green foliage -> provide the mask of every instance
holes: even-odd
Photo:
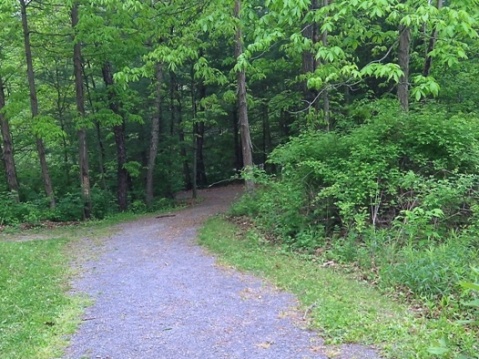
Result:
[[[251,216],[262,229],[275,235],[275,241],[297,250],[322,254],[320,260],[353,267],[361,276],[373,282],[385,291],[393,291],[401,298],[418,301],[427,308],[426,313],[441,320],[468,319],[472,311],[460,303],[463,297],[459,281],[473,281],[469,267],[479,260],[477,228],[479,170],[479,137],[475,129],[479,125],[477,117],[462,114],[452,115],[445,112],[436,104],[433,111],[426,105],[407,114],[399,111],[395,104],[385,101],[356,107],[355,116],[364,116],[357,125],[344,131],[328,132],[308,131],[274,150],[269,161],[282,170],[279,176],[258,175],[259,188],[255,193],[249,194],[233,206],[232,213]],[[449,351],[449,357],[461,351]]]
[[[8,193],[0,195],[0,225],[18,225],[22,223],[26,223],[35,225],[39,223],[41,219],[45,218],[46,213],[42,211],[42,206],[32,202],[26,202],[18,203],[13,195]]]
[[[418,239],[420,233],[413,233],[413,227],[419,227],[426,238],[439,238],[441,233],[449,228],[463,225],[471,215],[470,207],[477,201],[475,189],[478,179],[476,170],[479,164],[479,141],[474,129],[478,122],[477,118],[466,118],[462,116],[450,116],[437,110],[433,113],[427,110],[404,114],[387,104],[376,103],[376,116],[367,120],[366,124],[345,134],[310,132],[293,139],[287,144],[278,148],[271,154],[270,162],[282,167],[281,182],[272,181],[271,191],[277,193],[271,197],[276,201],[277,194],[283,193],[283,197],[293,193],[296,197],[291,206],[300,211],[302,218],[290,217],[295,222],[290,228],[294,232],[303,225],[305,216],[309,224],[322,224],[328,234],[337,227],[349,230],[363,228],[368,223],[380,228],[396,223],[405,234]]]

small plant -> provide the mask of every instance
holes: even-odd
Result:
[[[479,325],[479,268],[472,268],[473,275],[475,275],[475,282],[462,281],[460,284],[466,294],[471,296],[473,299],[469,301],[461,303],[465,306],[471,308],[474,316],[474,318],[465,322],[472,325],[477,326]]]

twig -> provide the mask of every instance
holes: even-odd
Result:
[[[314,308],[317,307],[318,302],[314,302],[314,303],[307,307],[303,316],[303,320],[306,320],[307,317],[309,312]]]

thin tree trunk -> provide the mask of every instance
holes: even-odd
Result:
[[[317,67],[317,62],[315,58],[314,50],[308,50],[302,52],[302,73],[307,74],[314,73]],[[316,99],[318,92],[314,89],[308,89],[307,80],[303,84],[303,93],[304,99],[308,104],[310,106],[317,108],[317,99]],[[316,23],[312,23],[307,25],[303,28],[302,33],[304,37],[311,40],[313,44],[317,43],[318,39],[318,27]],[[318,0],[312,0],[308,11],[313,11],[318,9]]]
[[[83,203],[83,218],[88,219],[91,217],[92,209],[90,182],[89,169],[88,152],[86,136],[86,131],[84,128],[80,128],[77,133],[79,144],[79,158],[80,180]],[[76,103],[78,115],[82,118],[86,117],[85,107],[84,90],[82,64],[81,43],[78,41],[74,41],[73,58],[76,98]],[[71,12],[72,28],[75,31],[79,19],[79,2],[74,2]]]
[[[200,121],[197,125],[196,130],[196,140],[197,150],[196,154],[197,168],[196,177],[198,185],[205,186],[207,183],[206,171],[204,159],[204,143],[205,125],[204,121]],[[199,102],[206,97],[206,87],[203,83],[199,83]],[[200,109],[204,110],[203,108]]]
[[[125,167],[127,160],[125,133],[125,124],[123,119],[121,124],[113,126],[113,129],[117,153],[117,183],[118,187],[117,192],[117,199],[120,211],[126,211],[128,207],[127,199],[128,189],[128,173]],[[108,91],[108,96],[110,109],[116,114],[121,116],[120,106],[116,98],[114,87],[113,89],[114,83],[112,67],[111,62],[104,62],[102,69],[103,78]]]
[[[56,61],[55,66],[54,86],[56,91],[56,103],[57,117],[59,121],[62,133],[66,134],[65,117],[64,118],[65,108],[65,101],[66,95],[62,95],[61,76],[59,70],[59,65]],[[65,180],[63,184],[68,187],[71,185],[70,174],[70,170],[71,166],[69,162],[69,152],[67,140],[67,136],[62,135],[61,142],[62,142],[63,158],[63,163],[62,168],[64,171],[64,178]]]
[[[430,54],[434,49],[435,45],[437,41],[438,33],[436,28],[434,27],[431,37],[430,36],[428,47],[426,53],[426,59],[424,64],[423,75],[425,77],[429,76],[431,70],[432,62],[432,58]],[[443,0],[437,0],[437,9],[441,9],[443,5]]]
[[[19,187],[14,159],[13,142],[11,136],[10,128],[9,123],[6,117],[3,112],[6,102],[3,80],[0,75],[0,122],[3,144],[2,151],[3,149],[3,160],[5,168],[7,183],[10,191],[13,195],[14,198],[18,203],[19,199],[19,193],[18,195]]]
[[[323,103],[324,119],[326,127],[326,131],[330,132],[331,126],[330,104],[329,91],[327,87],[323,89],[322,97]],[[328,33],[329,32],[325,31],[321,34],[321,40],[324,47],[328,47]],[[329,5],[329,0],[323,0],[323,2],[322,6],[324,7]]]
[[[205,123],[202,121],[198,122],[197,131],[197,169],[197,184],[203,186],[207,185],[207,180],[205,164],[204,157],[204,143],[205,127]]]
[[[193,125],[193,165],[192,186],[192,198],[195,199],[197,198],[197,180],[198,162],[198,158],[197,156],[198,150],[197,131],[198,123],[195,122]]]
[[[192,198],[195,199],[197,198],[197,187],[198,181],[197,183],[198,161],[198,142],[197,138],[198,134],[197,109],[196,90],[196,83],[195,85],[193,70],[191,73],[191,94],[192,116],[193,120],[192,133],[193,158],[192,171],[193,169],[192,176]]]
[[[238,70],[237,75],[237,84],[238,90],[237,94],[238,98],[238,113],[243,157],[244,169],[246,176],[247,174],[246,187],[247,191],[251,191],[254,190],[254,183],[252,179],[253,166],[252,145],[248,116],[248,114],[246,80],[246,73],[244,68]],[[243,55],[243,39],[241,27],[239,23],[236,28],[235,41],[235,57],[237,60]],[[234,16],[240,22],[241,4],[241,0],[235,0]]]
[[[398,86],[397,95],[402,109],[407,112],[409,109],[409,72],[410,50],[411,32],[409,27],[401,25],[399,28],[399,49],[398,58],[400,67],[403,72],[403,76],[401,76]]]
[[[271,131],[269,117],[269,107],[268,103],[264,103],[263,116],[263,165],[265,169],[266,167],[266,163],[268,158],[268,154],[270,153],[272,146],[271,135]]]
[[[39,114],[38,102],[36,91],[34,70],[31,50],[30,33],[27,15],[27,5],[24,0],[19,0],[21,7],[21,13],[24,43],[27,67],[27,76],[29,85],[31,112],[34,120]],[[43,182],[46,194],[50,201],[50,207],[55,208],[55,201],[53,188],[47,164],[44,144],[42,139],[37,137],[36,142],[37,151],[39,156]]]
[[[157,154],[158,154],[158,148],[160,128],[161,116],[162,91],[163,75],[163,71],[162,64],[158,63],[156,66],[156,74],[155,78],[156,82],[155,105],[155,112],[152,120],[151,139],[148,159],[146,183],[146,203],[148,207],[151,207],[154,199],[154,172]]]
[[[239,172],[243,167],[243,163],[242,152],[238,123],[238,115],[237,108],[235,107],[232,112],[233,126],[234,145],[235,163],[235,172],[239,173]]]
[[[106,182],[106,170],[104,165],[105,161],[105,150],[101,134],[101,127],[100,123],[96,119],[95,123],[95,127],[99,154],[98,159],[98,164],[100,176],[101,187],[105,190],[107,189]],[[85,68],[82,62],[82,67],[83,75],[85,82],[85,87],[87,95],[91,110],[94,114],[97,112],[93,101],[90,89],[89,79],[86,73]],[[96,87],[95,81],[93,75],[92,76],[91,83],[94,91]],[[91,67],[87,60],[89,68]]]
[[[171,115],[170,132],[172,136],[173,134],[174,125],[177,117],[178,136],[180,148],[180,155],[183,161],[183,174],[185,189],[190,190],[193,186],[187,153],[187,145],[185,141],[185,134],[184,129],[182,123],[182,104],[181,97],[177,95],[177,87],[176,76],[174,72],[170,72],[170,95],[169,93],[170,101],[170,113]]]

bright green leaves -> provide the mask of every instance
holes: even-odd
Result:
[[[32,125],[32,131],[35,136],[50,142],[56,141],[66,136],[66,135],[57,124],[56,119],[50,116],[39,116],[34,119]]]
[[[204,57],[200,57],[196,62],[193,67],[195,72],[195,78],[203,79],[205,84],[215,84],[224,85],[228,83],[228,78],[219,70],[211,66],[210,65],[208,60]]]
[[[381,64],[376,62],[377,63],[372,63],[367,65],[360,71],[360,75],[365,77],[367,76],[379,78],[385,78],[389,81],[392,80],[397,83],[403,74],[402,70],[400,68],[398,64],[392,63]]]
[[[430,95],[438,96],[440,87],[436,80],[431,76],[426,77],[419,75],[414,77],[412,90],[411,93],[413,97],[418,101]]]
[[[338,61],[344,59],[346,56],[342,48],[338,46],[334,46],[330,47],[321,47],[316,54],[316,59],[319,60],[321,59],[329,62]]]

